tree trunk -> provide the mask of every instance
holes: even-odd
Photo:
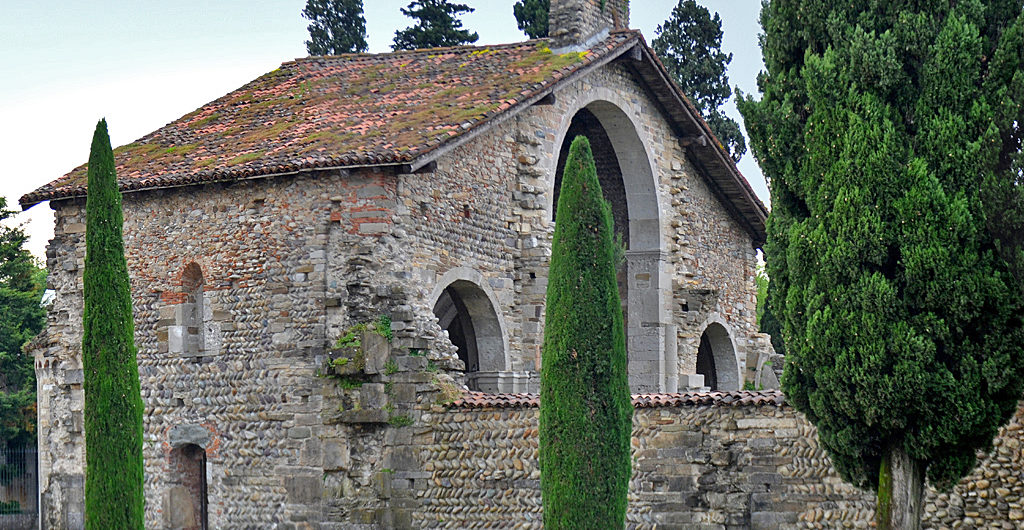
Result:
[[[924,465],[919,461],[912,459],[901,446],[893,445],[885,454],[881,463],[877,501],[876,520],[878,530],[919,530],[922,512],[924,481]]]

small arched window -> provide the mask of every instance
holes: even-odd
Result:
[[[182,292],[183,298],[178,315],[178,332],[180,336],[181,354],[194,356],[199,355],[205,350],[204,341],[204,307],[205,303],[203,290],[204,280],[202,272],[199,266],[194,262],[185,267],[182,277]]]

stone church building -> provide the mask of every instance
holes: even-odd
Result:
[[[772,369],[763,368],[769,345],[755,323],[755,256],[765,237],[766,208],[638,31],[630,30],[627,0],[551,0],[550,38],[509,44],[297,59],[114,152],[124,201],[124,241],[131,278],[144,415],[147,528],[377,528],[427,525],[419,514],[432,465],[415,449],[434,432],[428,427],[463,388],[486,393],[534,393],[538,391],[548,266],[557,192],[568,145],[577,134],[589,137],[627,259],[618,276],[626,327],[630,386],[638,395],[776,384]],[[21,198],[24,209],[48,200],[56,215],[56,230],[47,252],[51,286],[57,293],[46,333],[33,342],[38,380],[40,484],[45,528],[82,528],[84,458],[81,331],[86,170],[83,166]],[[345,357],[333,348],[342,335],[390,319],[391,342],[364,333],[356,356]]]

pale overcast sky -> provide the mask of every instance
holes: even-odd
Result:
[[[106,116],[113,146],[124,145],[276,68],[281,62],[305,56],[306,20],[300,16],[305,0],[263,2],[248,0],[100,0],[93,2],[61,0],[44,3],[5,1],[0,18],[0,63],[6,68],[0,88],[0,158],[5,162],[0,174],[0,191],[11,209],[18,209],[17,200],[24,194],[59,177],[87,160],[92,133],[98,119]],[[757,41],[760,0],[700,0],[701,4],[723,16],[723,48],[735,56],[729,68],[730,84],[756,95],[755,77],[762,67]],[[526,38],[516,27],[511,0],[461,0],[477,10],[463,17],[465,27],[480,34],[479,45],[515,42]],[[370,52],[388,52],[394,32],[411,24],[399,11],[409,0],[368,0],[364,2]],[[666,19],[677,0],[632,0],[631,27],[641,30],[650,44],[656,27]],[[30,237],[29,249],[40,258],[53,232],[51,211],[45,202],[16,217],[15,222],[24,223]],[[762,200],[767,203],[767,188],[753,157],[748,153],[738,166]],[[734,107],[729,114],[739,119]]]

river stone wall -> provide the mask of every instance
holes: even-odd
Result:
[[[626,527],[638,529],[668,528],[731,529],[869,528],[874,515],[874,496],[843,483],[831,466],[827,456],[817,443],[816,429],[777,392],[718,393],[634,396],[633,468]],[[415,528],[541,528],[536,397],[531,395],[500,396],[473,394],[460,401],[451,410],[423,416],[431,430],[420,450],[424,474],[414,484],[421,504],[411,516]],[[1022,461],[1021,443],[1023,410],[1001,431],[992,454],[980,456],[979,467],[948,493],[927,492],[923,527],[927,529],[1021,528]]]

